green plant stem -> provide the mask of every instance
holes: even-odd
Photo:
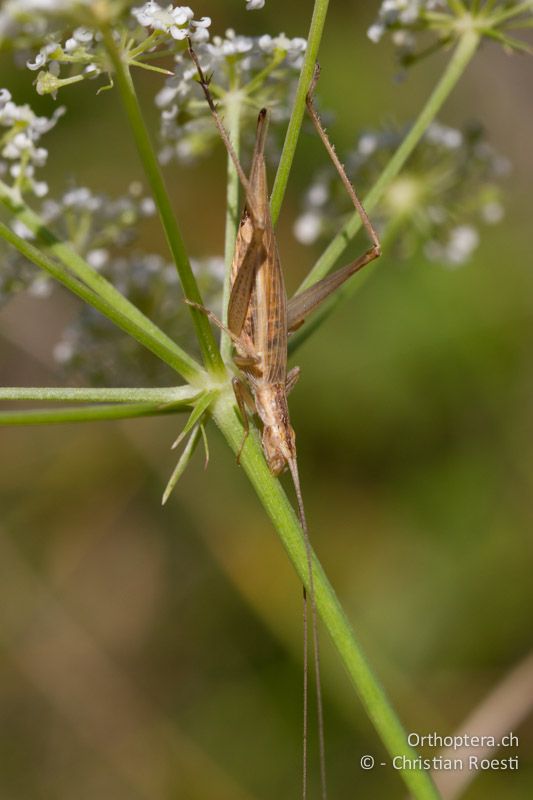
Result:
[[[21,222],[25,225],[45,248],[51,254],[66,267],[68,271],[89,287],[92,291],[120,313],[124,322],[123,329],[150,349],[188,380],[192,380],[202,374],[202,367],[176,344],[157,326],[67,244],[59,240],[51,230],[47,228],[42,219],[28,206],[7,185],[0,181],[0,202]],[[131,330],[126,327],[126,320],[131,321]],[[169,362],[168,351],[173,353]],[[139,332],[142,332],[144,339],[140,339]]]
[[[493,30],[488,28],[483,31],[484,35],[491,38],[500,43],[504,46],[525,53],[529,55],[533,55],[533,48],[523,41],[515,37],[512,37],[497,30]]]
[[[500,13],[497,12],[487,18],[490,25],[499,25],[503,22],[518,16],[533,9],[533,4],[532,0],[528,0],[518,4]]]
[[[157,388],[73,388],[51,387],[0,387],[0,401],[32,401],[69,402],[92,403],[96,402],[149,403],[171,404],[176,408],[181,404],[184,408],[191,405],[198,395],[198,390],[188,386],[178,386],[180,387]]]
[[[92,290],[28,241],[20,237],[0,221],[0,236],[13,246],[30,261],[46,272],[72,292],[102,313],[124,331],[132,336],[166,363],[182,375],[191,379],[198,378],[201,373],[199,366],[170,339],[163,334],[156,338],[151,336],[135,321],[118,310],[114,304],[103,298]]]
[[[105,26],[102,30],[105,45],[114,68],[116,81],[121,97],[134,137],[139,155],[149,182],[165,233],[181,282],[185,297],[195,303],[202,305],[202,298],[198,288],[165,184],[143,117],[129,69],[117,47],[110,29]],[[220,375],[224,373],[224,366],[212,331],[207,316],[195,308],[189,307],[205,364],[209,370]]]
[[[327,13],[329,0],[315,0],[307,43],[307,47],[303,65],[300,73],[295,100],[288,127],[281,157],[275,179],[270,202],[272,218],[274,225],[278,219],[294,157],[295,152],[305,111],[306,97],[314,71]]]
[[[0,426],[14,426],[76,422],[85,422],[101,420],[113,420],[176,413],[177,409],[172,405],[167,405],[148,403],[121,403],[123,404],[103,405],[68,408],[0,412]]]
[[[449,5],[453,12],[458,16],[462,16],[468,12],[462,0],[448,0]]]
[[[387,188],[403,167],[429,125],[433,121],[474,55],[480,42],[480,34],[474,30],[468,30],[463,34],[445,71],[414,124],[392,157],[369,193],[364,199],[363,203],[366,211],[370,213],[382,197]],[[323,253],[299,288],[299,292],[309,287],[327,274],[360,228],[362,224],[358,214],[354,213]]]
[[[225,240],[225,273],[223,289],[223,322],[227,325],[227,312],[231,287],[231,267],[233,259],[239,216],[239,179],[235,167],[231,158],[228,153],[227,160],[227,184],[226,207]],[[227,95],[226,106],[225,123],[229,137],[237,157],[239,157],[240,147],[240,122],[241,100],[237,93]],[[222,330],[221,335],[221,354],[223,359],[228,359],[231,354],[232,344],[228,335]],[[236,90],[235,85],[231,89]]]
[[[346,667],[359,696],[391,757],[404,756],[410,759],[416,758],[417,752],[408,745],[405,731],[368,663],[333,590],[318,561],[313,554],[313,574],[317,608]],[[148,176],[186,297],[201,304],[201,299],[142,116],[129,71],[118,51],[110,31],[104,29],[104,38],[116,72],[116,78],[144,167]],[[256,436],[252,431],[241,454],[241,464],[271,519],[302,582],[309,585],[306,551],[297,517],[278,481],[270,474]],[[365,201],[368,211],[375,205],[390,182],[397,174],[457,81],[477,48],[479,34],[468,32],[463,35],[445,73],[415,124]],[[307,50],[271,200],[273,219],[278,219],[305,109],[305,98],[311,79],[328,8],[328,0],[315,0]],[[175,407],[158,402],[23,412],[9,412],[0,416],[0,424],[20,424],[112,418],[170,412]],[[47,271],[130,333],[137,324],[120,312],[112,304],[28,243],[0,224],[0,233],[36,264]],[[234,452],[239,452],[243,431],[235,410],[229,385],[214,401],[212,412],[214,419]],[[326,274],[361,225],[355,216],[335,239],[309,277],[306,286]],[[206,365],[214,372],[223,368],[210,327],[204,314],[191,310]],[[400,774],[415,800],[436,800],[439,796],[428,774],[422,770],[402,770]],[[166,356],[174,359],[182,372],[184,365],[173,350],[170,355],[162,348]],[[146,338],[144,330],[137,330],[137,339]],[[151,341],[147,346],[160,356]]]
[[[258,88],[260,88],[268,77],[285,58],[285,52],[276,50],[272,60],[268,65],[259,72],[246,84],[242,87],[242,91],[248,95],[252,95]]]
[[[372,671],[343,611],[332,587],[324,573],[318,559],[313,554],[313,575],[317,608],[366,710],[391,757],[404,756],[410,759],[416,758],[418,754],[407,742],[407,736],[380,683]],[[254,430],[249,436],[241,453],[240,462],[275,527],[284,547],[302,582],[309,588],[309,581],[306,551],[297,517],[279,482],[270,473]],[[235,410],[232,394],[229,390],[219,396],[212,409],[213,417],[234,453],[238,452],[242,441],[243,429]],[[438,800],[439,795],[428,773],[423,770],[401,770],[400,775],[416,800]]]

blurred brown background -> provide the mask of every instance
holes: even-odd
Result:
[[[216,431],[210,429],[211,462],[205,475],[199,454],[163,510],[159,500],[175,459],[169,449],[181,420],[154,420],[2,430],[0,482],[0,797],[12,800],[169,800],[295,798],[300,792],[301,646],[301,590],[263,511]],[[487,230],[471,263],[453,272],[419,259],[398,265],[385,258],[364,288],[297,353],[303,376],[290,402],[298,435],[300,468],[314,544],[360,638],[409,731],[467,732],[461,722],[527,654],[531,645],[532,366],[531,161],[533,60],[485,45],[439,119],[454,126],[475,118],[486,126],[491,144],[511,159],[514,171],[506,183],[506,220]],[[386,121],[407,122],[415,115],[441,72],[447,56],[437,55],[398,84],[390,45],[373,46],[364,36],[379,3],[333,2],[321,52],[320,104],[336,113],[329,130],[342,154],[360,129]],[[46,173],[53,193],[62,191],[71,178],[96,190],[119,193],[142,172],[115,93],[96,95],[91,84],[62,93],[69,112],[45,142],[51,153]],[[324,686],[330,797],[405,798],[400,776],[389,769],[361,772],[361,754],[386,755],[324,634]],[[51,351],[76,303],[58,292],[50,302],[19,297],[0,315],[0,379],[3,385],[54,385],[59,382]],[[196,168],[167,167],[174,203],[190,252],[199,256],[221,252],[224,226],[224,163],[222,150]],[[243,0],[196,2],[194,15],[211,14],[216,33],[231,25],[244,33],[306,34],[312,2],[291,4],[268,0],[264,12],[246,15]],[[289,288],[295,288],[316,254],[295,244],[291,231],[311,159],[326,159],[315,140],[303,136],[280,226],[280,247]],[[527,718],[518,729],[520,771],[480,774],[464,797],[522,799],[533,795],[533,724]],[[2,85],[48,114],[54,101],[34,98],[29,71],[16,71],[4,55]],[[137,80],[155,136],[157,121],[152,99],[159,77],[143,75]],[[144,227],[144,248],[166,252],[156,221]]]

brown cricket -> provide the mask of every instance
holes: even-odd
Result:
[[[381,254],[378,237],[323,128],[313,103],[313,95],[320,71],[317,63],[306,101],[308,112],[360,217],[371,242],[369,249],[360,257],[288,300],[270,210],[264,153],[268,123],[268,111],[264,108],[259,113],[255,145],[249,176],[245,174],[218,113],[197,56],[189,43],[190,55],[197,68],[200,83],[218,129],[237,172],[245,193],[246,200],[237,235],[231,270],[231,286],[226,327],[207,309],[196,305],[230,336],[235,346],[234,361],[244,378],[233,378],[233,385],[245,432],[241,452],[249,431],[247,408],[258,415],[262,424],[262,448],[270,470],[276,477],[288,467],[294,484],[307,558],[309,591],[311,602],[322,799],[327,798],[323,715],[320,681],[319,648],[311,550],[298,472],[295,434],[290,421],[287,397],[299,378],[299,367],[287,371],[287,348],[289,335],[301,326],[310,312],[318,308],[324,300],[356,272]],[[303,746],[303,799],[307,796],[308,663],[306,590],[304,586],[304,723]]]

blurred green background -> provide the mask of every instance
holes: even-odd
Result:
[[[140,421],[3,430],[0,481],[0,797],[12,800],[169,800],[294,798],[299,795],[301,735],[301,594],[299,583],[262,509],[217,432],[210,428],[211,462],[205,474],[198,454],[164,510],[159,500],[175,459],[170,450],[180,419]],[[486,230],[473,260],[454,272],[420,259],[398,264],[385,257],[364,287],[297,354],[303,375],[290,403],[298,438],[301,476],[314,545],[369,656],[409,732],[469,733],[463,721],[527,655],[531,646],[532,570],[532,293],[531,232],[533,163],[532,60],[485,44],[439,118],[449,125],[481,120],[492,145],[511,159],[514,171],[506,183],[506,220]],[[336,113],[329,130],[340,152],[353,145],[358,130],[389,121],[406,123],[416,114],[441,72],[447,55],[436,55],[398,84],[391,46],[371,44],[364,36],[379,3],[332,2],[321,53],[320,105]],[[118,195],[142,172],[115,93],[96,95],[91,84],[62,93],[68,112],[45,142],[51,153],[46,175],[54,195],[72,180]],[[363,773],[358,760],[367,752],[384,761],[385,753],[326,635],[322,638],[328,766],[332,798],[401,798],[406,796],[399,774],[387,767]],[[58,291],[48,302],[19,295],[0,315],[0,379],[3,385],[55,385],[60,381],[51,353],[63,327],[76,311],[76,302]],[[211,159],[193,168],[167,167],[174,205],[192,255],[221,253],[224,227],[224,160],[221,147]],[[196,2],[194,15],[211,14],[215,33],[230,25],[240,32],[306,35],[312,2],[292,4],[268,0],[264,12],[245,14],[243,0]],[[311,162],[327,158],[311,136],[302,137],[279,229],[280,248],[289,288],[294,290],[317,254],[294,243],[291,230]],[[520,747],[499,754],[520,756],[519,771],[480,773],[464,797],[515,800],[533,796],[533,725],[526,715],[519,728]],[[1,60],[2,82],[16,98],[49,113],[54,101],[34,98],[30,72],[15,70],[7,55]],[[155,136],[157,121],[152,99],[161,82],[158,76],[141,75],[137,82]],[[143,248],[166,253],[157,222],[143,228]],[[531,707],[532,678],[517,705]]]

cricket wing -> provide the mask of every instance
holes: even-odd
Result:
[[[265,382],[285,384],[287,367],[287,300],[283,277],[275,238],[271,225],[265,232],[265,258],[256,275],[254,313],[253,321],[256,350],[262,355],[263,375]]]
[[[238,231],[231,271],[231,290],[228,308],[228,327],[237,336],[241,336],[247,317],[251,318],[252,293],[259,268],[266,258],[265,243],[267,236],[267,229],[271,228],[264,153],[268,123],[268,113],[266,109],[262,109],[258,117],[256,139],[248,184],[246,203]],[[247,331],[253,338],[253,330]],[[253,207],[254,213],[250,214],[250,207]]]
[[[250,309],[253,290],[257,272],[265,256],[264,246],[261,242],[257,243],[254,239],[250,218],[245,218],[242,223],[237,238],[232,269],[232,284],[228,308],[228,327],[236,336],[240,336],[243,330]]]

